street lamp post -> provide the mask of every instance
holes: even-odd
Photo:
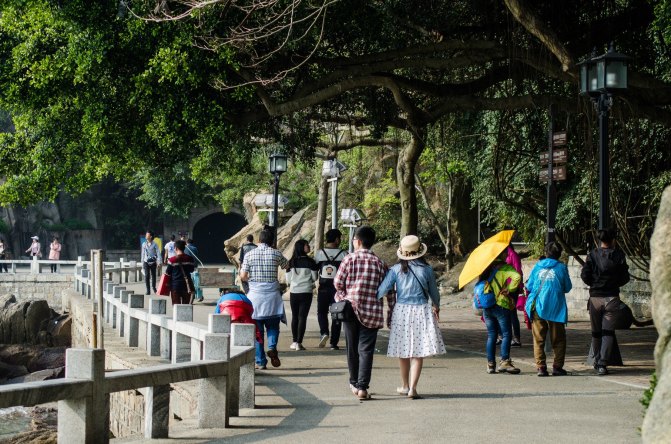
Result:
[[[337,189],[338,181],[341,176],[340,174],[347,169],[346,165],[336,159],[328,159],[323,162],[322,171],[322,177],[328,177],[327,181],[332,184],[332,223],[331,225],[332,229],[337,228]]]
[[[587,59],[580,63],[580,93],[591,97],[599,116],[599,192],[600,196],[599,203],[599,229],[605,229],[610,225],[609,216],[609,162],[608,139],[608,125],[609,111],[613,102],[613,92],[627,90],[627,62],[630,58],[617,52],[611,43],[608,51],[600,56],[596,56],[594,52]]]
[[[273,215],[274,247],[278,246],[277,245],[278,219],[279,197],[279,183],[281,174],[287,171],[287,156],[279,153],[274,153],[269,158],[269,172],[274,175],[273,207]]]
[[[362,211],[352,208],[348,208],[341,211],[341,221],[343,222],[343,226],[349,228],[349,247],[348,251],[351,253],[353,250],[353,243],[354,231],[366,218]]]

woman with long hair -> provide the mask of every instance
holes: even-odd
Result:
[[[293,339],[290,348],[294,350],[306,350],[302,344],[306,328],[307,319],[313,297],[313,291],[318,275],[318,268],[316,262],[308,254],[310,251],[309,243],[305,240],[301,239],[295,243],[293,254],[289,262],[289,270],[287,273],[287,282],[290,287],[290,304],[292,315],[291,327]]]
[[[401,241],[397,254],[399,262],[390,269],[377,291],[378,300],[396,286],[397,300],[393,310],[391,322],[387,356],[399,358],[399,362],[402,386],[397,389],[398,393],[414,400],[420,397],[416,392],[425,357],[446,353],[442,335],[438,325],[440,306],[440,297],[432,267],[422,258],[427,252],[426,244],[420,242],[418,236],[406,236]]]

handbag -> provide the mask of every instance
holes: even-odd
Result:
[[[525,306],[527,298],[528,293],[525,287],[523,286],[521,291],[518,296],[515,308],[519,311],[525,311]]]
[[[170,295],[171,287],[171,277],[169,274],[163,273],[161,276],[158,287],[157,292],[158,295],[163,296],[168,296]]]
[[[333,320],[344,322],[349,322],[353,321],[355,316],[353,309],[349,300],[343,299],[345,300],[339,301],[334,303],[329,306],[329,311]]]

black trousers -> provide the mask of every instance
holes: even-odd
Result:
[[[155,293],[156,291],[156,278],[157,264],[151,265],[150,266],[147,262],[143,262],[143,267],[145,275],[146,294],[150,294],[150,291],[152,288]],[[150,276],[151,278],[151,289],[150,286]]]
[[[293,342],[302,343],[306,329],[307,318],[312,303],[313,293],[290,293],[290,305],[292,314],[291,327],[293,339]]]
[[[594,354],[594,361],[596,366],[607,366],[613,349],[615,328],[614,328],[617,315],[616,311],[620,303],[619,295],[609,297],[590,297],[588,301],[588,308],[590,317],[592,336],[592,347]]]
[[[367,390],[370,384],[377,333],[379,329],[375,328],[368,328],[364,326],[356,319],[353,321],[347,322],[343,322],[347,348],[347,356],[350,384],[361,390]]]
[[[332,286],[319,285],[317,297],[317,317],[320,329],[320,335],[325,335],[330,336],[330,346],[337,346],[340,338],[341,328],[341,323],[332,319],[330,335],[329,334],[329,322],[328,320],[329,306],[335,302],[334,297],[337,290]]]

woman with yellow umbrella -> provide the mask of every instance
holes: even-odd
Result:
[[[520,373],[519,369],[514,366],[510,357],[511,334],[510,327],[510,311],[515,309],[509,294],[514,294],[521,282],[521,276],[513,267],[505,263],[506,250],[511,241],[514,230],[505,230],[487,239],[471,253],[459,277],[459,287],[461,288],[474,279],[485,280],[485,293],[493,292],[496,297],[496,304],[483,310],[483,315],[488,333],[486,348],[488,365],[487,373],[497,373],[495,358],[497,330],[502,333],[501,356],[498,372],[516,374]]]

